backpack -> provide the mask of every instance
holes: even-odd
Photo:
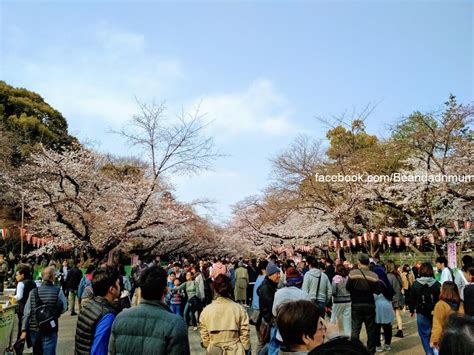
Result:
[[[54,306],[48,305],[43,303],[39,296],[38,287],[34,291],[35,302],[36,304],[35,314],[39,329],[40,334],[46,335],[58,331],[58,319],[60,314],[59,309],[60,303],[63,304],[59,298],[59,292],[62,292],[60,288],[58,292],[56,301]]]
[[[426,284],[423,284],[420,291],[420,295],[419,299],[420,301],[417,307],[417,313],[420,313],[424,315],[431,315],[433,310],[434,310],[435,305],[435,301],[434,297],[433,290],[431,287]]]
[[[91,284],[85,287],[82,294],[82,299],[90,299],[94,297],[94,292]]]

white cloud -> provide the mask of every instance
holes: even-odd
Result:
[[[214,133],[227,136],[236,136],[244,134],[262,134],[271,136],[286,135],[300,132],[301,130],[291,120],[291,113],[288,102],[285,97],[277,92],[270,80],[260,79],[255,81],[244,91],[230,94],[222,94],[206,95],[200,99],[194,101],[193,106],[200,105],[201,112],[206,114],[206,118],[212,121],[210,128]]]
[[[8,56],[5,61],[5,70],[15,74],[15,79],[25,82],[29,88],[40,93],[49,102],[69,119],[103,120],[112,125],[121,124],[137,112],[136,97],[144,101],[165,99],[168,93],[184,77],[180,62],[174,58],[162,56],[148,48],[146,38],[142,35],[102,24],[90,29],[86,29],[75,35],[85,43],[70,44],[68,36],[45,48],[42,52],[29,56],[22,55],[21,51],[17,54]]]

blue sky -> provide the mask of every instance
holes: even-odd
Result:
[[[271,169],[268,159],[286,147],[297,135],[302,133],[323,139],[326,129],[315,117],[329,117],[365,107],[368,103],[379,103],[366,123],[369,133],[387,136],[387,129],[396,119],[413,111],[438,109],[452,92],[463,102],[472,102],[474,75],[473,63],[474,1],[208,1],[167,2],[147,1],[0,1],[0,79],[12,85],[25,87],[39,93],[68,119],[71,133],[85,140],[96,141],[99,150],[120,154],[130,154],[120,140],[107,133],[109,129],[120,127],[136,110],[134,99],[166,101],[170,114],[192,107],[202,100],[202,110],[213,123],[208,133],[214,135],[218,148],[229,156],[216,162],[213,170],[194,177],[173,177],[177,195],[183,202],[203,197],[215,200],[215,218],[222,220],[230,215],[230,205],[268,186]]]

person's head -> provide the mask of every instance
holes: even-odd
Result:
[[[26,280],[31,279],[31,270],[28,266],[24,265],[21,265],[17,270],[15,274],[16,281],[19,282],[23,280]]]
[[[285,274],[286,278],[286,286],[290,287],[293,286],[297,287],[301,287],[303,280],[303,275],[299,273],[299,271],[294,267],[288,267],[286,270]]]
[[[68,267],[68,262],[69,261],[65,260],[63,262],[63,267]]]
[[[348,276],[348,271],[345,266],[341,264],[337,264],[336,267],[336,271],[335,269],[336,275],[340,275],[340,276],[344,277]]]
[[[179,262],[175,262],[173,266],[173,270],[174,270],[176,274],[180,272],[181,266]]]
[[[406,273],[409,273],[411,270],[410,266],[408,264],[404,264],[406,265],[403,265],[402,271]]]
[[[388,260],[387,262],[386,260],[385,266],[387,274],[390,273],[396,274],[397,273],[397,269],[395,264],[392,260]]]
[[[472,263],[467,269],[466,274],[467,272],[467,281],[472,283],[473,281],[474,283],[474,266]],[[469,279],[470,277],[470,281]]]
[[[310,268],[318,268],[319,266],[319,264],[317,260],[314,256],[308,256],[306,259],[308,264]]]
[[[173,281],[173,282],[175,286],[179,286],[181,283],[179,279],[177,278],[176,277]]]
[[[188,281],[192,281],[193,279],[193,273],[191,271],[187,271],[189,272],[186,272],[186,280]]]
[[[474,318],[454,314],[449,317],[446,325],[443,330],[443,334],[439,346],[439,355],[449,355],[453,354],[460,355],[470,355],[474,354]]]
[[[92,281],[92,288],[95,296],[100,296],[112,301],[120,296],[120,283],[119,279],[120,277],[119,273],[117,269],[109,266],[109,267],[100,268],[96,270],[93,274]]]
[[[473,260],[471,256],[469,255],[464,255],[462,258],[462,267],[463,271],[467,272],[468,268],[473,264]]]
[[[453,282],[451,281],[445,281],[442,286],[440,294],[439,299],[448,302],[454,302],[459,304],[461,301],[457,285]]]
[[[266,275],[272,282],[277,283],[280,281],[280,270],[274,263],[270,262],[269,262],[266,268]]]
[[[213,288],[216,294],[222,297],[229,298],[233,297],[232,296],[233,292],[232,284],[230,279],[227,275],[223,274],[219,274],[215,279],[213,283]]]
[[[174,281],[176,278],[176,274],[173,272],[172,271],[169,275],[169,279],[171,282],[175,282]]]
[[[258,266],[259,274],[264,275],[266,275],[266,268],[269,262],[267,261],[269,260],[263,260],[259,262]]]
[[[298,301],[286,302],[279,306],[277,312],[277,326],[284,343],[293,351],[309,351],[322,344],[324,339],[326,330],[322,316],[322,309],[313,302],[306,300],[300,300]]]
[[[438,270],[442,270],[447,266],[448,262],[446,258],[447,257],[441,256],[436,259],[436,267]]]
[[[422,264],[421,265],[419,269],[418,274],[421,277],[434,277],[434,271],[431,263],[427,262],[426,262]]]
[[[55,269],[52,267],[47,267],[43,269],[41,274],[41,278],[43,282],[49,282],[54,283],[55,279]]]
[[[310,355],[369,355],[371,354],[365,346],[358,340],[351,340],[345,337],[339,337],[318,347],[312,351],[307,354]]]
[[[167,292],[167,275],[165,270],[160,266],[154,265],[143,270],[140,276],[139,283],[140,288],[142,293],[142,297],[147,300],[161,301]]]
[[[89,265],[86,270],[86,274],[92,274],[95,270],[95,266],[93,265]]]
[[[359,263],[358,261],[359,266],[368,266],[370,262],[370,260],[367,254],[361,254],[359,258]]]

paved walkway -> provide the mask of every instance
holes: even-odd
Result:
[[[383,353],[382,354],[418,355],[424,354],[417,332],[415,318],[411,319],[407,313],[403,315],[405,338],[402,339],[394,337],[392,341],[392,351]],[[57,355],[69,355],[73,354],[75,329],[77,320],[77,316],[70,316],[68,312],[60,318],[60,331]],[[189,337],[191,349],[191,354],[205,354],[205,352],[200,346],[201,339],[198,331],[194,331],[189,327]],[[256,350],[257,341],[255,327],[251,326],[251,334],[252,348]],[[362,330],[361,336],[364,343],[366,338],[365,330]],[[252,354],[256,354],[255,350]]]

